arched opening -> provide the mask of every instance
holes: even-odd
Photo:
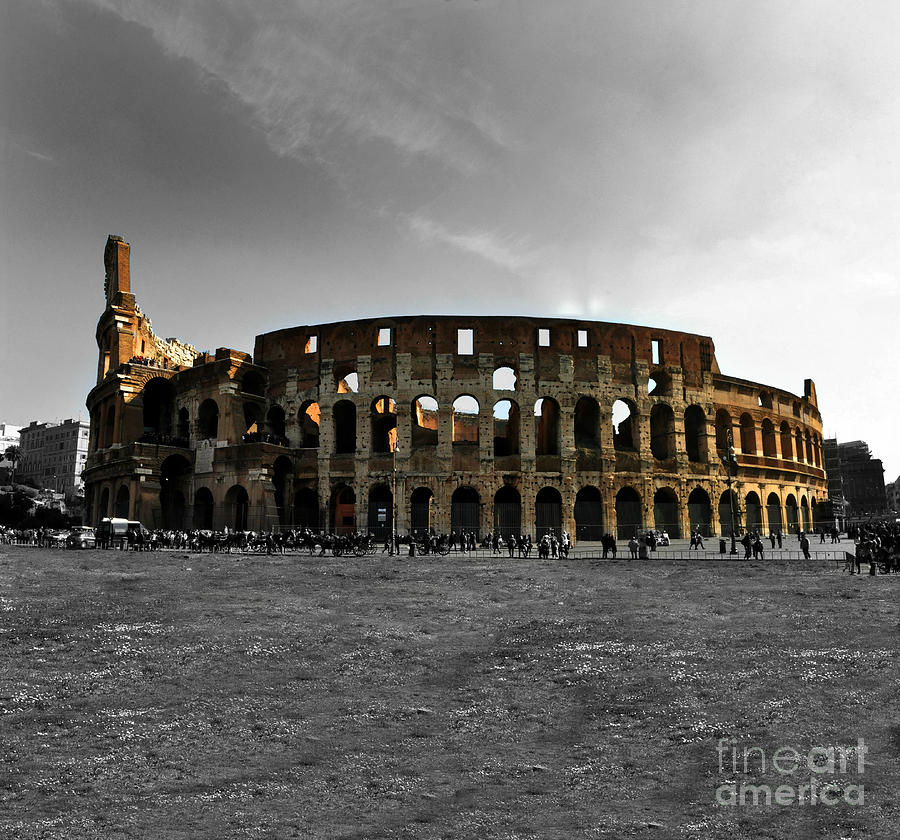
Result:
[[[356,452],[356,407],[354,403],[348,400],[342,400],[334,404],[333,410],[335,454],[352,454]]]
[[[293,464],[287,456],[278,456],[273,465],[273,475],[274,497],[279,527],[284,527],[290,525],[286,512],[290,510],[288,495],[290,483],[293,473]]]
[[[758,396],[758,406],[764,408],[772,410],[773,406],[773,398],[771,393],[767,391],[762,391]]]
[[[721,496],[719,502],[719,516],[720,534],[725,537],[730,537],[733,533],[736,537],[740,531],[740,519],[739,502],[734,490],[724,492]]]
[[[817,434],[813,434],[812,439],[813,462],[816,467],[821,467],[821,450],[820,441]]]
[[[812,522],[810,508],[808,500],[806,496],[801,497],[801,521],[803,530],[807,532],[807,533],[812,531]]]
[[[320,439],[320,411],[319,404],[314,401],[308,401],[303,403],[299,411],[300,445],[301,448],[318,448]]]
[[[412,449],[437,446],[438,440],[438,404],[435,398],[427,395],[422,395],[413,400],[411,407],[411,445]]]
[[[286,422],[285,413],[282,407],[277,404],[273,404],[268,410],[266,418],[266,433],[280,443],[286,443]]]
[[[460,487],[455,490],[451,498],[451,529],[454,533],[458,534],[464,531],[478,535],[480,531],[480,496],[474,488],[468,487]]]
[[[799,528],[799,521],[797,501],[793,494],[789,494],[785,500],[785,507],[787,531],[791,534],[796,533]]]
[[[372,453],[383,454],[396,452],[397,444],[397,425],[396,404],[394,400],[387,396],[381,396],[372,401],[370,408],[371,440]]]
[[[358,393],[359,385],[358,373],[352,368],[335,368],[335,381],[338,394]]]
[[[258,439],[260,432],[261,410],[259,404],[252,402],[243,402],[244,432],[241,439],[245,442],[251,442]]]
[[[433,513],[434,495],[428,487],[417,487],[412,491],[410,503],[410,516],[411,530],[414,535],[419,536],[429,533],[433,527]]]
[[[707,537],[711,535],[711,501],[708,493],[703,488],[697,487],[692,490],[688,498],[688,512],[691,531],[695,534],[698,530],[702,535]]]
[[[795,454],[797,462],[803,462],[804,458],[803,436],[799,426],[795,431]]]
[[[517,404],[507,399],[496,402],[493,408],[493,427],[494,457],[502,457],[520,454],[520,412]]]
[[[781,454],[782,459],[787,460],[792,460],[794,456],[793,451],[793,440],[789,424],[784,420],[780,426]]]
[[[115,443],[115,406],[111,404],[105,408],[105,416],[104,431],[102,447],[106,448]]]
[[[651,452],[656,460],[666,460],[675,456],[675,441],[674,414],[672,409],[667,403],[658,403],[651,406],[650,419]]]
[[[160,468],[160,502],[161,516],[159,520],[161,527],[167,529],[180,529],[185,527],[185,494],[188,490],[188,479],[191,469],[190,461],[179,455],[173,455],[163,461]]]
[[[124,484],[119,487],[116,497],[114,516],[120,518],[131,519],[130,512],[130,495],[129,488]]]
[[[577,492],[574,508],[575,530],[576,541],[580,542],[587,541],[599,541],[603,534],[603,519],[602,496],[598,488],[591,486],[585,486]]]
[[[656,369],[650,373],[648,381],[648,395],[659,397],[668,397],[672,395],[672,379],[668,372],[664,369]]]
[[[805,443],[806,463],[812,465],[814,462],[812,448],[811,436],[808,430],[805,433]]]
[[[746,527],[748,532],[754,532],[758,534],[762,532],[762,512],[760,499],[756,492],[752,491],[746,495]]]
[[[521,532],[521,499],[519,491],[510,485],[505,485],[496,492],[494,499],[494,531],[504,538],[511,536],[518,537]]]
[[[207,487],[202,487],[197,490],[194,495],[192,517],[192,526],[195,529],[206,530],[213,530],[214,514],[214,499],[211,491]]]
[[[560,454],[560,413],[559,404],[553,398],[541,398],[536,401],[534,408],[535,422],[535,455],[540,456],[554,456]]]
[[[637,414],[635,404],[629,400],[618,399],[613,403],[612,412],[613,440],[615,449],[625,451],[636,451],[636,443],[639,439],[637,431]]]
[[[718,452],[723,455],[728,452],[728,438],[729,434],[732,430],[733,423],[732,418],[729,412],[723,409],[719,409],[716,414],[715,424],[716,438],[716,447]]]
[[[634,488],[627,486],[619,490],[616,497],[617,539],[629,539],[633,536],[636,536],[643,526],[642,504],[640,496]]]
[[[379,484],[370,488],[368,500],[368,531],[379,540],[387,539],[392,533],[393,521],[393,495],[390,489],[384,484]]]
[[[243,532],[248,530],[249,510],[249,498],[246,489],[239,485],[234,485],[227,492],[225,496],[225,514],[226,524],[234,530]]]
[[[589,449],[599,449],[601,445],[601,432],[600,409],[597,400],[591,397],[581,397],[576,404],[574,416],[574,435],[576,448]]]
[[[690,462],[704,462],[708,459],[706,428],[706,414],[700,405],[691,405],[686,409],[684,419],[686,451]]]
[[[677,495],[672,488],[658,488],[654,495],[654,520],[656,529],[667,532],[670,538],[676,539],[681,537]]]
[[[352,487],[342,484],[335,487],[332,496],[332,531],[336,534],[346,534],[353,533],[355,529],[355,505],[356,501],[355,492]]]
[[[243,393],[261,397],[265,395],[265,379],[259,372],[253,371],[248,371],[243,377],[240,384]]]
[[[537,493],[535,501],[536,537],[539,539],[546,534],[554,534],[560,538],[562,531],[562,500],[559,491],[552,487],[544,487]]]
[[[494,390],[503,391],[515,391],[517,386],[517,375],[514,369],[507,366],[495,368],[493,373],[492,384]]]
[[[162,442],[166,438],[172,436],[172,431],[174,411],[174,387],[169,380],[157,377],[149,380],[142,391],[143,411],[143,436],[153,442]]]
[[[741,449],[742,454],[755,455],[757,451],[756,436],[756,430],[753,418],[748,413],[743,413],[740,419],[740,427]]]
[[[479,403],[475,398],[469,395],[461,395],[454,400],[452,406],[452,444],[479,444]]]
[[[297,489],[294,495],[294,524],[296,528],[318,531],[320,527],[318,493],[310,487],[303,487]]]
[[[770,493],[767,499],[766,509],[769,531],[776,534],[782,532],[782,524],[781,505],[779,497],[774,493]]]
[[[198,418],[197,422],[198,434],[201,439],[213,439],[217,438],[218,432],[219,410],[216,400],[211,399],[206,399],[200,405],[198,411]]]
[[[101,494],[99,506],[96,513],[95,522],[98,523],[101,519],[109,517],[110,513],[109,507],[110,501],[110,493],[109,488],[104,488]]]
[[[762,442],[762,453],[764,457],[777,457],[777,451],[776,434],[773,422],[768,418],[764,418],[761,426]]]

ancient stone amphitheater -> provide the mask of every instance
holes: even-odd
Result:
[[[802,395],[720,373],[710,337],[641,326],[551,318],[460,316],[403,316],[299,326],[257,336],[253,355],[224,348],[208,354],[173,339],[159,339],[131,293],[128,243],[111,236],[106,246],[106,308],[97,325],[99,360],[97,383],[86,400],[91,416],[91,445],[84,477],[91,521],[116,513],[156,527],[261,529],[303,527],[333,531],[368,530],[380,536],[396,531],[541,533],[567,530],[576,541],[598,539],[606,531],[627,539],[639,529],[658,528],[676,538],[698,528],[706,535],[730,532],[733,511],[737,527],[762,531],[810,529],[826,492],[822,455],[822,424],[812,380],[806,380]],[[731,490],[722,460],[732,441],[737,464]]]

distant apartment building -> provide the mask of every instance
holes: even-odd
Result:
[[[888,509],[892,511],[900,511],[900,476],[898,479],[886,486],[886,498]]]
[[[866,442],[858,440],[840,444],[834,439],[827,439],[822,443],[828,480],[829,496],[836,517],[841,508],[850,519],[861,519],[875,515],[883,515],[888,508],[884,480],[884,471],[881,460],[873,457]]]
[[[23,481],[27,480],[39,487],[64,493],[68,500],[84,493],[81,475],[87,455],[89,442],[89,422],[68,419],[57,425],[34,422],[20,429],[19,437],[20,457],[17,473]]]
[[[0,483],[4,483],[10,479],[12,468],[12,462],[6,459],[5,454],[6,450],[12,446],[20,446],[19,432],[21,427],[16,425],[0,423]]]

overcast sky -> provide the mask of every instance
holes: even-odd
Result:
[[[893,2],[541,0],[4,0],[0,14],[0,363],[0,423],[83,416],[97,366],[94,328],[104,305],[102,256],[107,234],[120,234],[132,244],[132,288],[157,333],[212,350],[221,345],[252,352],[254,335],[292,325],[389,314],[468,313],[565,316],[651,325],[712,335],[722,372],[803,393],[803,379],[815,379],[827,437],[867,440],[891,481],[900,473],[897,381],[900,104],[900,4]]]

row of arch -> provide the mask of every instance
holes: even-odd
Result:
[[[758,441],[756,422],[749,413],[743,413],[738,420],[738,439],[742,453],[753,455],[760,454],[766,457],[780,457],[785,460],[794,460],[821,467],[823,460],[821,441],[817,433],[802,429],[798,426],[793,429],[787,421],[782,421],[777,430],[772,420],[765,417],[759,427],[760,439]],[[716,414],[716,446],[719,451],[725,451],[728,445],[727,440],[728,433],[734,426],[731,414],[726,409],[719,409]]]

